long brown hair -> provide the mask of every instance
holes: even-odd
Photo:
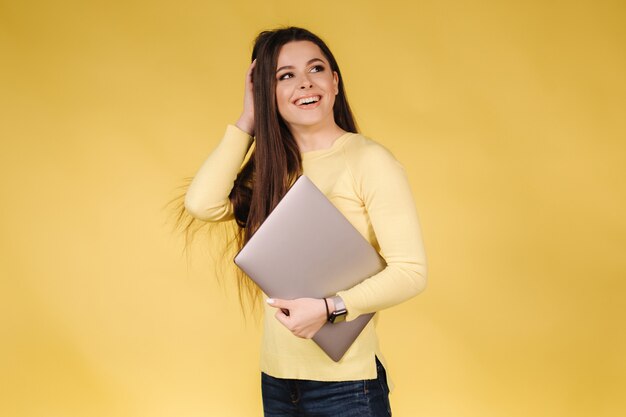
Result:
[[[332,71],[336,71],[338,75],[338,93],[335,97],[333,112],[335,123],[345,131],[357,133],[358,129],[346,97],[343,80],[339,67],[331,51],[319,37],[305,29],[297,27],[287,27],[261,32],[255,40],[251,60],[258,59],[253,72],[255,132],[254,149],[248,160],[239,173],[229,197],[232,202],[237,229],[237,249],[241,248],[252,236],[285,194],[289,187],[302,172],[302,164],[300,152],[295,140],[278,111],[275,94],[276,88],[276,69],[278,57],[282,46],[292,41],[310,41],[317,45],[328,60]],[[244,295],[249,295],[254,305],[260,294],[259,288],[240,272],[238,282],[240,301],[244,305]],[[188,221],[184,228],[188,237],[192,227],[192,222]],[[186,217],[185,213],[179,212],[179,222]]]

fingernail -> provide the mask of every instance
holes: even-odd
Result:
[[[272,304],[274,303],[274,299],[272,298],[267,298],[266,301],[268,304]]]

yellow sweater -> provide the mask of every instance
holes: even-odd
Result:
[[[347,320],[352,320],[362,314],[379,311],[404,301],[420,293],[426,286],[426,262],[418,217],[410,188],[403,167],[386,148],[360,134],[346,133],[334,141],[332,148],[302,153],[303,171],[386,260],[387,268],[350,289],[337,293],[344,300],[348,313]],[[375,328],[379,313],[375,315],[340,361],[335,363],[311,340],[296,337],[274,318],[275,309],[265,305],[263,338],[261,350],[261,370],[274,377],[328,381],[344,381],[376,378],[375,354],[385,365],[385,361],[380,351]],[[224,137],[199,170],[188,190],[185,202],[188,211],[196,218],[207,221],[233,220],[232,206],[228,197],[245,156],[253,140],[247,133],[232,125],[228,125]]]

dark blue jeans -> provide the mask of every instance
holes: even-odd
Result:
[[[377,370],[377,379],[339,382],[331,382],[275,378],[262,372],[262,393],[264,413],[264,417],[310,416],[321,417],[325,416],[342,417],[390,417],[391,413],[388,395],[389,393],[385,370],[381,363],[376,358]]]

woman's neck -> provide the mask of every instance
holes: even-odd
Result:
[[[290,130],[301,152],[307,152],[326,149],[330,148],[336,139],[346,133],[343,129],[334,123],[332,125],[322,128],[312,128],[296,126],[291,126]]]

